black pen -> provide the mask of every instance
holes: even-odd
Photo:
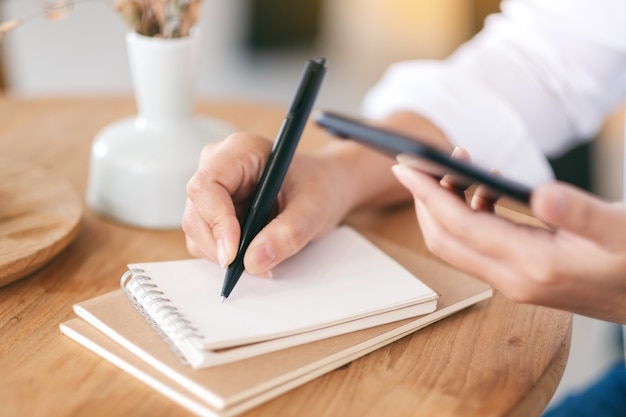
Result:
[[[228,266],[223,285],[221,295],[222,302],[229,296],[244,270],[243,259],[250,242],[267,223],[278,194],[305,125],[307,121],[319,90],[325,73],[325,59],[320,59],[307,61],[297,90],[280,130],[260,179],[247,214],[243,223],[240,244],[237,254],[233,262]]]

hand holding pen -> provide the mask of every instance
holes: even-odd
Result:
[[[301,135],[314,103],[325,73],[324,58],[316,61],[307,61],[301,80],[291,105],[284,120],[265,167],[243,223],[240,244],[236,257],[228,267],[221,292],[222,302],[228,297],[238,281],[244,270],[244,255],[250,243],[268,221],[273,207],[299,141]]]
[[[312,123],[311,137],[313,145],[321,145],[312,152],[296,152],[280,191],[271,219],[250,244],[244,256],[245,271],[255,275],[267,276],[276,266],[297,253],[310,242],[325,235],[339,224],[356,208],[379,206],[408,200],[408,194],[392,173],[393,159],[351,141],[335,140]],[[226,268],[235,258],[241,237],[241,222],[245,214],[268,159],[274,140],[255,133],[240,131],[220,142],[208,144],[201,154],[198,170],[187,186],[188,199],[182,224],[189,253],[193,256],[209,259]],[[265,120],[251,120],[252,131],[261,130],[272,123]]]

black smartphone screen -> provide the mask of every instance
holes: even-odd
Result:
[[[441,179],[445,175],[452,175],[459,187],[467,187],[476,182],[487,187],[494,196],[494,199],[501,196],[506,196],[524,204],[529,204],[531,189],[525,185],[506,178],[495,175],[486,170],[466,161],[454,159],[447,154],[414,138],[410,138],[375,126],[369,125],[366,121],[326,111],[317,111],[314,116],[315,122],[332,134],[340,138],[353,140],[378,150],[401,162]]]

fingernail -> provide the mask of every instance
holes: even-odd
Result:
[[[227,267],[228,259],[227,250],[225,242],[222,238],[219,238],[216,245],[218,261],[220,265],[223,269]]]
[[[454,158],[458,157],[462,155],[463,151],[460,147],[456,146],[453,150],[451,154],[451,157]]]
[[[412,169],[405,165],[401,164],[397,164],[392,167],[392,171],[401,184],[407,188],[411,188],[412,181],[411,178],[411,171]]]
[[[272,279],[273,278],[273,274],[272,270],[269,270],[263,273],[257,274],[256,274],[257,276],[268,279]]]
[[[567,202],[567,196],[562,190],[558,189],[553,189],[550,195],[550,204],[552,213],[556,216],[562,216],[566,212]]]
[[[566,214],[568,210],[568,194],[556,183],[548,183],[537,187],[533,192],[531,196],[531,207],[533,212],[542,220],[550,224],[559,224],[561,220]]]
[[[253,271],[263,271],[268,270],[275,260],[277,256],[270,244],[262,243],[248,250],[248,253],[250,253],[250,262],[246,262],[254,267],[252,273],[256,273]]]

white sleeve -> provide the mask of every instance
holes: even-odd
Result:
[[[408,61],[392,65],[377,84],[369,91],[363,102],[363,114],[368,117],[381,118],[397,110],[412,110],[427,117],[441,129],[454,144],[467,148],[475,161],[484,166],[497,168],[506,175],[534,186],[552,177],[552,173],[544,155],[556,156],[578,141],[589,139],[597,130],[607,112],[614,108],[626,96],[626,0],[508,0],[501,3],[502,13],[488,17],[484,30],[443,61]]]

